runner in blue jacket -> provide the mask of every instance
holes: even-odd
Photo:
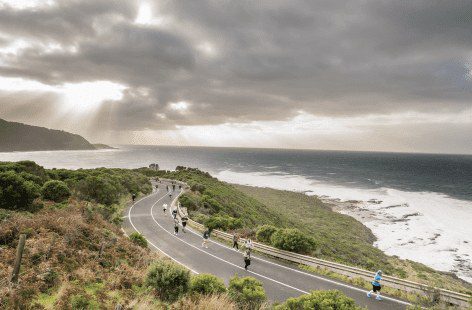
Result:
[[[373,293],[377,295],[376,300],[381,300],[381,297],[380,293],[381,287],[380,281],[382,280],[382,271],[380,270],[378,270],[374,277],[374,280],[371,282],[372,284],[373,289],[367,293],[367,297],[369,297],[370,298],[372,294]]]

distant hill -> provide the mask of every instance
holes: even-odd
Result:
[[[60,130],[47,129],[43,127],[33,126],[15,122],[9,122],[0,118],[0,152],[19,151],[63,150],[90,150],[106,148],[112,148],[101,144],[96,146],[92,144],[80,135],[74,134]]]

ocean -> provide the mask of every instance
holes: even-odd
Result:
[[[358,201],[338,211],[355,217],[371,229],[377,238],[375,245],[388,254],[424,263],[438,270],[453,272],[466,281],[472,282],[472,155],[454,155],[387,153],[330,151],[224,148],[156,146],[119,146],[118,150],[78,151],[56,151],[0,153],[0,161],[32,160],[48,168],[74,168],[114,167],[133,168],[147,166],[151,163],[158,163],[161,169],[173,169],[178,165],[196,167],[209,172],[222,180],[234,183],[300,191],[335,201]]]

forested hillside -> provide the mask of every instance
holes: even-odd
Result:
[[[59,130],[48,129],[43,127],[33,126],[20,123],[5,121],[7,120],[0,119],[0,152],[19,151],[61,150],[93,150],[97,148],[80,135],[74,134]]]

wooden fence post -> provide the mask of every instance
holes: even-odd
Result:
[[[20,236],[19,243],[18,242],[16,257],[14,263],[14,267],[11,278],[11,282],[16,284],[18,281],[19,274],[21,263],[24,248],[25,244],[26,235],[25,234],[21,234]]]

